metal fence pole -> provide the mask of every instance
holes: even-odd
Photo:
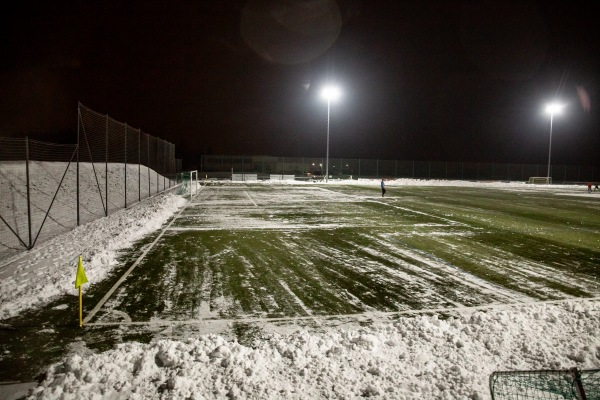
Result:
[[[142,202],[141,201],[141,130],[142,129],[138,130],[138,201]]]
[[[151,183],[150,164],[150,145],[149,136],[150,135],[146,134],[147,138],[146,142],[147,142],[147,162],[148,182],[148,197],[152,196],[151,195]]]
[[[29,240],[28,245],[28,249],[32,249],[32,229],[31,224],[30,189],[30,185],[29,162],[29,141],[27,135],[25,138],[26,162],[26,181],[27,203],[28,229],[28,238]]]
[[[106,117],[106,118],[105,147],[105,198],[106,202],[105,209],[105,216],[108,216],[108,140],[109,142],[108,134],[108,113]]]
[[[78,110],[77,133],[77,152],[76,175],[76,193],[77,225],[78,227],[80,224],[80,205],[79,207],[80,199],[80,194],[79,171],[79,163],[80,141],[80,122],[81,118],[80,109],[80,104],[78,104]]]
[[[129,125],[125,124],[125,129],[124,152],[125,156],[124,169],[124,207],[127,208],[127,136],[128,126]]]

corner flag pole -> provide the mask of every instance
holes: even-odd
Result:
[[[80,254],[79,258],[76,277],[75,282],[75,288],[79,288],[79,323],[80,327],[83,327],[82,310],[82,285],[88,282],[85,272],[83,268],[82,260],[82,256]]]
[[[81,328],[83,326],[82,317],[82,288],[83,287],[79,286],[79,323]]]

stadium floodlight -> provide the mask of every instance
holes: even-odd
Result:
[[[553,116],[556,114],[560,114],[564,106],[561,104],[555,102],[547,104],[545,109],[546,113],[550,114],[550,125],[549,144],[548,165],[547,176],[547,180],[550,184],[550,171],[551,149],[552,136],[553,122]]]
[[[336,86],[330,85],[326,85],[322,90],[321,94],[324,99],[327,100],[327,136],[326,159],[326,165],[325,182],[328,182],[328,178],[329,176],[328,172],[329,162],[329,144],[330,122],[330,114],[331,102],[338,100],[341,95],[340,89]]]

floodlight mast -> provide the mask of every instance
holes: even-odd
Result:
[[[550,114],[550,125],[549,144],[548,161],[547,178],[547,182],[550,183],[550,179],[551,157],[551,148],[552,138],[553,122],[553,118],[554,114],[560,114],[564,105],[557,103],[549,103],[545,109],[546,113]]]
[[[321,93],[322,97],[327,101],[327,135],[326,158],[326,163],[325,182],[328,182],[329,175],[328,171],[329,161],[329,146],[330,124],[330,114],[331,102],[335,101],[339,98],[341,94],[339,88],[335,86],[329,85],[324,87]]]

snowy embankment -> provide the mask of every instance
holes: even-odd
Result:
[[[77,295],[74,283],[78,256],[82,255],[85,272],[90,282],[98,282],[105,278],[117,264],[116,260],[119,250],[127,248],[140,239],[159,228],[181,207],[187,202],[184,198],[172,193],[168,193],[156,196],[128,208],[78,227],[69,232],[49,240],[6,261],[0,269],[0,320],[12,317],[25,310],[41,306],[61,295],[68,294]]]
[[[321,333],[302,331],[286,335],[276,334],[250,348],[211,334],[181,341],[161,340],[150,344],[126,343],[101,354],[73,355],[51,367],[45,381],[31,392],[31,398],[46,399],[92,399],[96,398],[129,399],[163,398],[168,399],[278,399],[353,398],[372,397],[386,399],[489,399],[488,377],[495,370],[522,370],[578,367],[582,369],[600,368],[600,302],[580,300],[558,304],[536,304],[509,306],[463,314],[459,317],[441,320],[436,316],[421,316],[383,323],[358,330],[331,330]]]

